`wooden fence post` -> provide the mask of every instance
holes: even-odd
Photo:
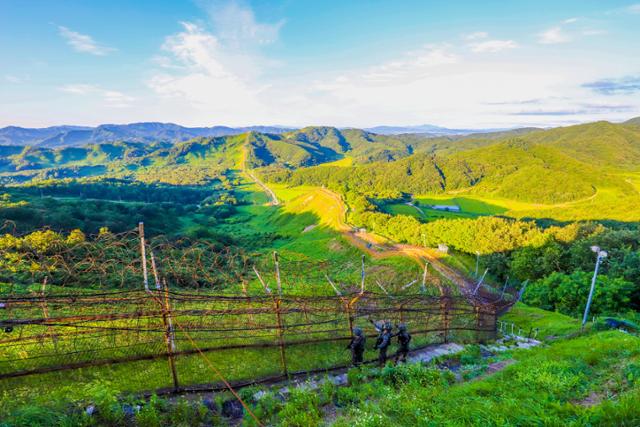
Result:
[[[168,286],[166,280],[164,280],[164,300],[162,312],[162,317],[165,333],[165,341],[168,357],[168,361],[172,376],[174,392],[179,390],[179,384],[175,360],[175,346],[174,333],[171,315],[171,311]]]
[[[150,254],[151,260],[152,270],[154,277],[155,286],[157,290],[160,290],[161,288],[158,271],[156,266],[155,257],[152,249],[150,249]]]
[[[268,296],[271,297],[273,302],[276,316],[278,340],[280,351],[281,364],[284,375],[288,377],[288,372],[286,360],[283,326],[280,308],[281,302],[280,296],[276,298],[273,295],[271,290],[263,279],[255,266],[253,266],[253,270]],[[279,270],[277,262],[276,265],[276,273],[279,283]],[[281,293],[281,286],[278,282],[279,290]],[[274,252],[274,256],[277,260],[277,256]]]
[[[146,248],[144,230],[144,223],[139,221],[138,227],[140,239],[140,246],[141,256],[143,275],[143,280],[145,291],[149,292],[148,276],[147,265],[146,252]]]
[[[358,294],[350,300],[345,305],[348,321],[349,329],[351,337],[353,337],[353,333],[354,325],[353,326],[354,318],[354,308],[356,305],[358,301],[362,296],[364,294]]]
[[[274,251],[273,255],[274,259],[276,278],[276,282],[278,290],[278,297],[274,299],[276,314],[281,361],[283,373],[288,377],[288,371],[286,359],[286,351],[284,337],[284,327],[281,313],[282,293],[282,289],[280,272],[279,265],[279,258],[278,253]]]
[[[498,324],[497,317],[497,310],[495,309],[491,311],[492,330],[492,334],[491,339],[494,340],[496,339],[498,334],[497,331]]]
[[[41,288],[42,308],[44,319],[47,320],[49,319],[49,315],[46,297],[46,288],[48,280],[48,276],[45,276]],[[53,327],[49,325],[47,329],[48,329],[49,337],[51,338],[54,345],[54,348],[57,352],[57,336],[54,332]]]
[[[475,316],[476,338],[476,342],[478,343],[482,342],[482,335],[483,331],[481,330],[482,328],[482,323],[480,307],[476,304],[474,307]]]
[[[278,333],[280,353],[281,362],[283,374],[288,377],[288,370],[287,366],[286,357],[284,337],[283,323],[281,313],[281,301],[280,297],[275,299],[275,305]]]
[[[441,301],[440,306],[443,332],[444,336],[443,337],[443,342],[448,344],[449,336],[449,331],[450,321],[449,316],[450,302],[448,296],[441,296]]]

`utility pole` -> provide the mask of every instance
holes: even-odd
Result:
[[[592,279],[590,290],[583,318],[582,325],[583,330],[587,321],[588,315],[592,301],[594,291],[598,272],[601,261],[608,256],[608,253],[597,246],[592,246],[591,250],[598,255],[597,256],[594,273]]]
[[[479,260],[480,252],[478,251],[476,251],[476,262],[475,271],[475,275],[476,279],[478,277],[479,269]]]

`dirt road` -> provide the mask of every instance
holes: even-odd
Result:
[[[247,154],[247,150],[246,146],[242,148],[242,153],[241,162],[242,172],[252,181],[258,185],[267,195],[271,200],[268,205],[274,206],[278,206],[280,203],[277,197],[273,191],[261,180],[253,173],[246,163]]]
[[[460,272],[447,265],[441,260],[442,256],[437,250],[411,245],[394,243],[386,239],[369,232],[362,230],[358,230],[346,222],[347,206],[338,194],[324,188],[320,190],[331,198],[340,207],[339,212],[340,217],[336,222],[339,224],[338,229],[350,243],[371,256],[378,259],[399,256],[409,257],[422,266],[426,260],[433,269],[459,287],[462,293],[472,293],[475,289],[476,285],[476,281],[467,277]]]

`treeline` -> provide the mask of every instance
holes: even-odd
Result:
[[[122,201],[136,201],[148,203],[166,203],[197,204],[211,194],[211,189],[198,187],[182,187],[117,179],[101,179],[92,181],[62,180],[52,180],[29,184],[20,187],[24,193],[37,196],[68,197],[73,197],[89,199],[98,199]]]
[[[198,220],[212,226],[236,212],[234,206],[244,202],[236,190],[238,183],[237,178],[222,176],[215,184],[204,187],[179,186],[114,179],[98,179],[47,181],[20,186],[4,188],[5,193],[0,193],[0,225],[18,233],[26,233],[46,227],[61,232],[68,232],[76,228],[88,234],[96,234],[102,226],[118,233],[129,230],[141,221],[146,223],[149,234],[161,234],[174,235],[184,231],[182,219],[189,217],[194,221],[198,215],[204,217]]]
[[[445,159],[425,154],[418,154],[407,158],[388,163],[384,162],[354,167],[326,166],[300,169],[292,171],[279,169],[268,169],[263,172],[265,179],[272,182],[285,183],[292,185],[303,185],[324,186],[340,190],[343,194],[355,192],[360,192],[364,188],[371,192],[380,193],[391,191],[397,191],[415,194],[438,193],[448,190],[472,186],[480,180],[480,176],[462,165],[452,164]]]
[[[479,194],[489,194],[520,201],[553,204],[581,199],[594,195],[594,184],[605,184],[604,172],[597,175],[592,167],[571,161],[556,153],[548,153],[541,148],[526,148],[516,143],[504,143],[491,147],[448,155],[442,154],[418,153],[404,159],[349,167],[329,166],[305,168],[294,170],[270,168],[263,172],[266,181],[295,185],[305,185],[324,186],[335,189],[343,193],[360,192],[364,189],[373,193],[382,193],[392,191],[413,194],[435,194],[464,189]],[[605,183],[610,186],[624,185],[619,181],[610,180]],[[557,186],[557,182],[564,183],[561,189]],[[532,151],[542,151],[534,156]],[[551,163],[553,167],[545,168]]]
[[[120,203],[106,200],[58,199],[50,197],[19,197],[10,193],[4,193],[9,195],[8,202],[0,206],[0,224],[4,229],[16,233],[21,234],[44,228],[49,228],[56,231],[67,232],[77,228],[88,234],[97,234],[102,227],[106,227],[117,233],[129,230],[139,222],[145,222],[150,234],[171,234],[180,230],[180,217],[195,212],[198,208],[196,204],[164,203],[143,204],[132,202],[124,202]]]

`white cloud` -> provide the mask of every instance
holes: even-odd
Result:
[[[640,3],[635,3],[637,4],[633,4],[627,7],[627,11],[630,13],[635,14],[640,14]]]
[[[518,44],[512,40],[488,40],[480,42],[472,43],[469,45],[472,51],[478,53],[494,53],[506,50],[517,48]]]
[[[170,99],[174,104],[178,114],[198,114],[200,120],[209,117],[209,121],[229,122],[250,117],[259,117],[264,108],[258,99],[261,88],[256,82],[253,67],[241,66],[251,62],[252,58],[228,51],[222,43],[220,39],[197,24],[186,22],[182,22],[183,31],[166,38],[162,48],[165,53],[164,70],[153,74],[147,85],[162,97]]]
[[[568,34],[564,32],[563,28],[559,26],[549,28],[549,29],[537,35],[539,43],[544,44],[559,44],[571,42],[572,38]]]
[[[275,108],[273,98],[282,98],[282,94],[273,95],[273,81],[264,82],[264,73],[276,64],[262,55],[261,48],[278,40],[280,30],[284,24],[283,20],[274,23],[260,22],[251,8],[237,0],[212,0],[200,2],[200,6],[207,12],[211,21],[207,23],[181,22],[182,30],[166,38],[161,48],[163,53],[153,58],[158,67],[147,81],[147,85],[157,96],[158,105],[154,107],[164,119],[189,123],[223,123],[230,124],[263,123],[272,120]]]
[[[476,32],[468,34],[467,34],[463,37],[467,40],[474,40],[483,39],[487,38],[489,34],[487,32],[481,31],[480,32]]]
[[[369,82],[382,83],[391,81],[404,80],[411,80],[425,76],[432,72],[434,68],[450,64],[455,64],[458,60],[458,56],[451,52],[448,45],[426,45],[423,49],[415,51],[407,52],[404,57],[371,67],[359,77]],[[347,77],[342,76],[343,80]]]
[[[97,43],[91,36],[74,31],[64,26],[59,26],[58,29],[59,33],[73,49],[79,52],[92,54],[99,56],[104,56],[116,49],[109,47]]]
[[[208,13],[215,30],[217,37],[226,43],[244,46],[254,44],[263,45],[275,42],[278,38],[279,32],[285,22],[283,19],[275,23],[266,23],[258,22],[252,9],[237,0],[228,1],[224,0],[212,0],[203,4]]]
[[[131,106],[131,104],[135,99],[135,98],[118,91],[105,89],[95,85],[87,84],[69,84],[59,87],[59,90],[70,94],[84,96],[93,95],[99,97],[104,104],[109,107],[125,108]]]
[[[580,33],[584,36],[591,36],[602,35],[607,34],[607,31],[598,29],[585,29]]]
[[[7,74],[3,76],[5,81],[14,84],[19,84],[23,82],[24,81],[23,78],[11,74]]]
[[[538,42],[541,44],[561,44],[571,42],[583,36],[593,36],[606,34],[606,31],[599,29],[590,27],[589,24],[590,20],[583,18],[574,17],[563,20],[559,25],[556,25],[538,34]]]
[[[512,40],[489,39],[489,32],[480,31],[464,35],[463,38],[468,41],[467,45],[474,53],[494,53],[506,50],[517,48],[518,44]]]
[[[92,85],[86,84],[69,84],[61,87],[59,89],[64,92],[72,94],[81,95],[86,95],[93,92],[97,91],[97,87]]]

